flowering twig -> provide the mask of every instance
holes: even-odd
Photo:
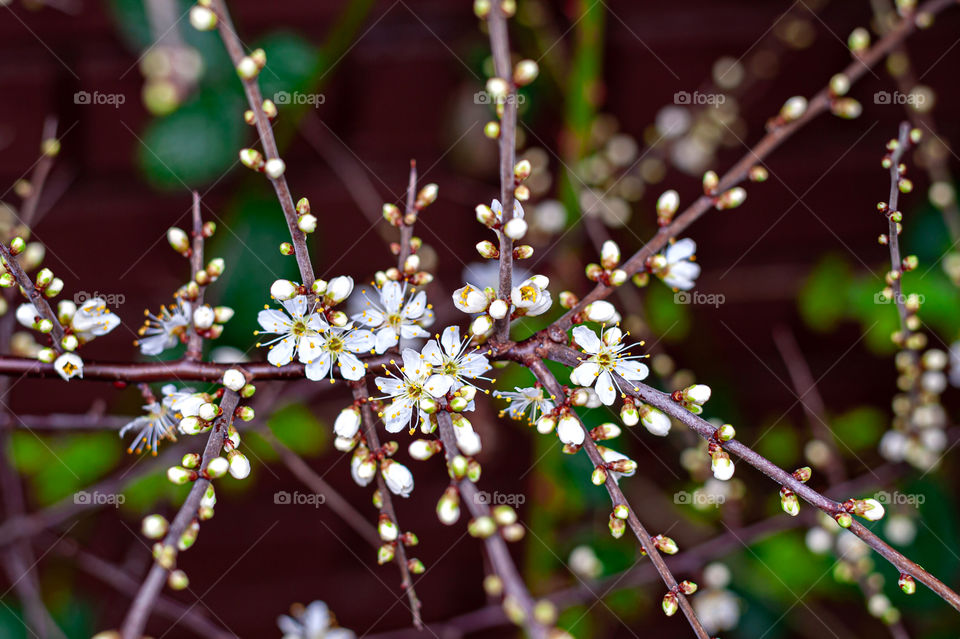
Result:
[[[890,285],[893,290],[893,298],[899,314],[901,335],[898,340],[901,345],[906,345],[912,332],[908,320],[910,316],[902,290],[903,261],[901,257],[899,246],[899,234],[901,230],[898,205],[902,175],[901,159],[910,146],[910,124],[905,122],[900,125],[898,140],[895,147],[889,155],[890,193],[886,208],[888,223],[888,231],[887,242],[889,249],[891,268],[889,280]]]
[[[146,578],[141,585],[121,628],[122,639],[138,639],[142,636],[147,620],[169,570],[157,560],[152,566]],[[201,474],[194,482],[189,494],[169,526],[169,530],[162,542],[163,549],[175,549],[180,538],[197,515],[202,500],[211,480]],[[228,430],[233,421],[235,411],[238,405],[240,397],[236,392],[226,389],[221,403],[222,415],[210,432],[199,467],[205,469],[211,460],[219,456]]]
[[[522,613],[521,623],[529,635],[535,639],[545,639],[548,635],[547,629],[537,618],[534,612],[535,603],[520,575],[511,557],[505,541],[497,532],[484,538],[484,543],[487,557],[495,572],[502,582],[505,595]],[[447,465],[452,476],[458,449],[451,414],[441,409],[437,414],[438,430],[443,447]],[[461,497],[461,503],[465,503],[473,519],[490,517],[490,511],[473,482],[464,477],[456,484]]]
[[[751,169],[765,158],[802,127],[821,114],[829,110],[832,102],[830,86],[824,88],[811,99],[802,115],[791,121],[774,125],[755,147],[748,151],[720,180],[714,191],[720,195],[747,179]],[[930,0],[917,9],[916,13],[902,20],[871,48],[862,53],[841,72],[852,84],[861,78],[867,71],[916,30],[916,16],[920,14],[934,15],[956,3],[952,0]],[[630,276],[644,269],[647,260],[663,248],[671,238],[675,237],[715,206],[716,198],[712,195],[703,195],[695,201],[668,225],[662,226],[652,238],[620,267]],[[561,342],[565,340],[565,331],[574,323],[574,319],[592,302],[609,296],[615,287],[599,281],[596,286],[548,329],[551,338]]]
[[[381,450],[381,445],[377,433],[373,412],[370,406],[365,380],[360,380],[356,382],[349,382],[355,401],[360,403],[362,433],[370,450],[375,452]],[[410,607],[414,626],[418,629],[422,629],[423,625],[420,611],[421,605],[414,588],[404,542],[396,543],[394,559],[401,573],[401,587],[406,594]],[[376,475],[378,489],[381,501],[380,508],[381,513],[387,517],[399,529],[399,521],[392,500],[391,493],[388,489],[382,473],[377,471]],[[411,168],[412,182],[415,186],[415,169]]]
[[[512,73],[507,20],[501,2],[496,1],[488,11],[487,22],[496,76],[505,82],[508,88],[503,104],[503,111],[500,121],[499,150],[500,200],[502,207],[502,221],[504,225],[514,217],[514,171],[516,155],[517,95]],[[498,232],[499,238],[499,272],[498,299],[510,300],[512,287],[513,240],[501,228]],[[510,314],[495,322],[495,336],[502,340],[509,340]]]
[[[618,512],[627,509],[626,521],[637,538],[678,605],[683,612],[695,634],[702,639],[710,639],[710,636],[703,627],[687,598],[673,574],[665,562],[653,540],[627,501],[613,473],[605,473],[604,484],[609,495],[616,515],[621,519]],[[538,380],[551,395],[559,402],[566,395],[562,387],[541,359],[531,359],[527,364]],[[605,467],[605,461],[586,427],[581,420],[580,424],[586,434],[583,443],[583,448],[595,467]]]
[[[823,495],[750,448],[735,439],[722,442],[722,449],[735,455],[833,518],[848,512],[843,503],[835,501]],[[910,575],[927,586],[953,607],[960,611],[960,596],[937,578],[891,547],[867,528],[855,520],[851,520],[848,529],[904,574]],[[706,440],[715,442],[717,429],[713,424],[690,412],[667,394],[640,383],[620,379],[618,383],[625,394],[642,400],[683,423]],[[549,347],[551,358],[567,365],[577,365],[578,351],[564,347]]]
[[[250,65],[257,66],[244,52],[242,43],[236,33],[225,3],[221,0],[212,0],[211,5],[217,16],[217,27],[230,57],[240,76],[254,121],[266,158],[264,166],[268,166],[268,176],[274,188],[284,214],[288,226],[301,279],[301,284],[308,289],[313,285],[315,279],[304,232],[300,230],[298,213],[284,175],[284,166],[280,156],[269,118],[264,110],[264,100],[256,77],[259,69],[242,72],[241,69],[250,69]]]

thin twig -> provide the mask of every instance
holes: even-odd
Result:
[[[695,634],[702,639],[710,639],[710,636],[703,627],[685,594],[680,590],[676,579],[664,560],[649,534],[636,515],[620,488],[617,480],[612,473],[606,473],[605,486],[614,507],[622,505],[628,508],[628,517],[627,522],[667,587],[675,596],[679,605]],[[565,398],[566,394],[560,384],[540,359],[533,359],[526,364],[547,391],[559,402]],[[589,430],[581,421],[580,424],[585,433],[583,448],[595,467],[604,465],[605,461],[590,435]]]
[[[270,178],[284,214],[287,223],[303,285],[309,289],[315,281],[315,277],[306,242],[306,235],[299,229],[298,222],[299,217],[284,174],[275,179]],[[257,79],[241,79],[250,108],[254,114],[256,127],[267,160],[280,159],[278,148],[269,119],[263,108],[264,101]],[[236,68],[245,56],[242,42],[236,32],[225,3],[221,0],[213,0],[211,7],[218,16],[218,29],[230,57]]]
[[[721,178],[715,193],[722,193],[746,180],[751,168],[763,160],[787,139],[815,118],[829,110],[831,103],[830,87],[825,87],[810,100],[803,116],[791,122],[775,126]],[[647,260],[663,248],[671,238],[675,238],[694,222],[714,207],[714,197],[705,195],[696,200],[667,226],[662,227],[645,245],[622,264],[621,268],[631,275],[644,269]],[[872,47],[860,55],[843,70],[852,85],[872,67],[916,30],[916,23],[911,16],[900,22]],[[552,338],[558,341],[565,341],[564,333],[589,303],[609,296],[615,288],[601,282],[547,330]],[[930,0],[917,9],[917,13],[936,14],[955,4],[955,0]]]
[[[510,301],[512,286],[513,241],[503,232],[503,226],[514,217],[514,170],[516,158],[517,95],[512,72],[507,21],[499,2],[494,2],[488,13],[487,21],[490,41],[496,75],[507,83],[509,89],[503,105],[503,113],[500,119],[499,153],[500,199],[502,207],[502,225],[499,231],[499,276],[498,299]],[[510,312],[506,316],[495,323],[495,337],[500,340],[509,340]]]
[[[417,175],[416,161],[411,158],[405,208],[405,214],[399,226],[400,234],[400,238],[398,258],[398,269],[402,275],[405,271],[404,267],[407,259],[412,251],[411,241],[413,237],[413,226],[417,212],[415,206],[416,195]]]
[[[816,387],[816,383],[794,335],[787,328],[781,327],[773,332],[774,341],[788,370],[795,393],[801,404],[808,419],[809,426],[815,437],[827,447],[826,471],[831,485],[843,482],[846,476],[842,457],[837,447],[835,438],[827,423],[825,403]]]
[[[192,244],[190,256],[191,281],[196,282],[196,276],[203,269],[204,249],[203,223],[201,214],[200,197],[198,191],[193,191],[192,227]],[[192,321],[189,325],[189,335],[185,359],[192,361],[196,361],[201,359],[203,348],[203,338]],[[195,310],[203,305],[205,286],[199,286],[199,293],[196,299],[192,301],[191,310]]]
[[[152,608],[169,570],[155,561],[140,587],[121,628],[122,639],[139,639],[142,635]],[[196,516],[202,499],[211,480],[201,475],[195,481],[186,499],[171,523],[167,534],[162,542],[165,547],[175,548],[180,538]],[[239,394],[230,390],[225,390],[221,403],[222,414],[211,430],[202,457],[200,468],[205,469],[212,459],[219,456],[228,430],[233,421],[235,411],[239,402]]]
[[[534,600],[523,581],[511,556],[505,540],[497,533],[484,538],[486,555],[494,571],[502,582],[506,596],[511,598],[524,613],[524,627],[529,635],[536,639],[545,639],[548,635],[548,629],[537,620],[534,614]],[[474,483],[464,477],[457,485],[461,498],[461,503],[465,504],[473,518],[490,517],[490,510],[485,500],[481,499]],[[442,443],[448,468],[452,468],[458,452],[451,414],[442,409],[437,413],[439,434]]]
[[[350,384],[355,401],[360,404],[362,433],[371,452],[376,453],[382,449],[378,437],[373,412],[370,406],[365,378]],[[420,611],[421,603],[416,594],[411,576],[405,546],[399,540],[395,549],[395,561],[401,573],[401,587],[407,595],[414,625],[418,629],[422,629],[423,625]],[[385,515],[399,528],[400,524],[392,501],[392,497],[381,472],[377,471],[376,475],[378,489],[380,493],[382,504],[380,510]]]

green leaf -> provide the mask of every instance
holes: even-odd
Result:
[[[91,484],[115,466],[123,454],[123,447],[115,433],[107,432],[78,434],[65,436],[41,437],[33,433],[16,431],[11,438],[11,449],[15,466],[30,478],[30,485],[40,505],[47,505],[77,492]]]
[[[874,407],[866,406],[853,409],[843,414],[833,417],[830,421],[830,426],[836,438],[843,442],[846,446],[855,451],[875,447],[887,425],[888,418],[882,411]]]
[[[682,339],[688,335],[692,326],[692,317],[688,305],[676,303],[675,293],[667,287],[655,282],[646,288],[647,321],[652,332],[666,341],[675,342]]]

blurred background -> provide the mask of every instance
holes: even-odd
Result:
[[[948,352],[960,329],[954,183],[960,11],[950,9],[851,89],[863,112],[857,120],[822,115],[766,160],[767,181],[747,184],[748,200],[737,210],[710,213],[690,229],[703,270],[694,297],[679,297],[655,278],[642,289],[628,283],[614,298],[627,325],[653,355],[651,383],[667,391],[699,381],[715,389],[705,415],[735,424],[739,438],[788,470],[812,464],[817,490],[850,480],[845,497],[888,494],[887,518],[871,526],[890,543],[955,587],[960,569],[953,420],[948,416],[927,457],[896,463],[881,455],[878,442],[891,428],[898,375],[890,335],[898,326],[895,306],[876,302],[890,258],[876,239],[887,227],[875,204],[887,197],[890,179],[879,163],[901,120],[912,117],[928,141],[907,159],[915,190],[903,198],[905,254],[917,254],[921,267],[905,277],[904,290],[925,296],[921,316],[930,347]],[[277,251],[288,232],[268,182],[239,165],[236,152],[256,139],[241,117],[247,103],[217,34],[192,30],[182,0],[57,0],[48,4],[12,2],[0,9],[0,169],[6,224],[20,203],[13,187],[35,164],[45,118],[56,115],[63,148],[42,198],[33,236],[47,246],[46,264],[67,282],[65,295],[109,295],[124,325],[84,350],[86,360],[141,360],[132,342],[145,309],[156,311],[189,276],[188,263],[166,246],[166,228],[189,225],[192,188],[202,193],[204,218],[219,224],[206,255],[224,257],[228,270],[206,295],[237,310],[211,357],[262,359],[251,334],[273,278],[296,276],[295,262]],[[521,93],[519,154],[534,163],[527,212],[535,255],[521,267],[551,277],[551,290],[589,291],[582,269],[611,237],[628,256],[656,231],[655,199],[668,188],[679,191],[682,209],[699,195],[704,170],[723,172],[763,136],[765,124],[791,95],[812,96],[851,61],[847,37],[859,26],[875,35],[889,27],[887,0],[683,0],[667,3],[522,0],[510,25],[513,52],[540,62],[541,76]],[[281,108],[275,128],[294,198],[308,197],[321,224],[310,245],[319,278],[348,274],[363,283],[391,263],[395,230],[380,218],[380,205],[403,198],[410,159],[441,194],[416,224],[424,263],[437,277],[427,290],[441,326],[463,321],[447,294],[465,281],[488,284],[473,244],[490,236],[474,220],[473,208],[498,194],[496,143],[483,135],[495,113],[480,90],[491,73],[488,39],[468,2],[418,0],[325,2],[235,0],[229,4],[241,40],[268,53],[260,84]],[[912,598],[899,592],[895,570],[842,539],[824,542],[810,507],[795,520],[781,513],[776,485],[741,463],[734,480],[718,487],[696,436],[677,424],[665,440],[628,429],[613,446],[638,460],[641,470],[622,486],[649,530],[677,540],[676,575],[702,584],[693,600],[718,635],[735,638],[957,637],[960,617],[922,586]],[[373,522],[370,492],[350,481],[348,455],[332,449],[331,420],[350,400],[344,387],[261,384],[261,393],[279,393],[243,438],[255,470],[247,481],[222,480],[217,513],[179,564],[191,577],[190,591],[166,594],[241,636],[280,636],[274,620],[294,602],[327,601],[340,623],[364,636],[414,637],[395,566],[376,566],[375,551],[326,507],[275,504],[277,491],[306,491],[270,447],[269,429]],[[498,402],[479,401],[474,423],[483,439],[481,488],[516,500],[529,533],[512,548],[534,596],[561,592],[561,625],[578,637],[690,636],[683,617],[665,618],[658,607],[663,591],[632,539],[613,540],[607,531],[609,498],[589,481],[589,464],[521,423],[497,418]],[[23,476],[28,511],[68,513],[78,489],[117,476],[124,502],[64,516],[31,539],[46,603],[71,638],[119,626],[134,590],[104,584],[91,556],[140,580],[151,560],[138,523],[150,511],[172,515],[186,493],[165,480],[166,463],[127,455],[113,425],[76,433],[15,430],[4,459]],[[492,607],[481,590],[484,566],[479,542],[436,521],[435,505],[448,481],[437,460],[411,463],[418,487],[398,508],[402,528],[416,531],[427,572],[415,582],[425,617],[439,636],[514,637]],[[3,399],[17,414],[77,413],[135,416],[142,402],[138,391],[97,382],[58,384],[24,378]],[[27,637],[7,575],[0,578],[0,636]],[[147,629],[155,637],[197,636],[186,624],[154,614]],[[561,314],[559,306],[549,315],[517,323],[514,339],[528,335]],[[530,384],[523,370],[497,370],[497,389]],[[584,412],[592,426],[616,418],[602,406]],[[957,393],[949,387],[941,398],[952,417]],[[179,442],[175,459],[196,442]]]

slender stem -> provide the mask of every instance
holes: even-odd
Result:
[[[137,591],[140,583],[124,569],[83,549],[74,541],[64,538],[57,543],[53,550],[62,556],[70,558],[76,567],[113,588],[122,595],[130,596]],[[160,616],[192,630],[196,635],[204,639],[236,639],[236,635],[221,628],[212,622],[203,611],[192,605],[188,606],[161,594],[157,597],[154,607],[155,612]]]
[[[310,260],[305,234],[299,230],[298,221],[299,217],[285,177],[282,175],[276,179],[270,178],[284,214],[287,223],[303,285],[309,289],[316,280]],[[277,145],[270,122],[263,108],[264,101],[257,79],[241,79],[250,108],[254,114],[256,128],[267,160],[280,158]],[[213,0],[211,6],[218,16],[218,29],[230,57],[235,67],[239,65],[245,55],[242,43],[237,35],[225,3],[221,0]]]
[[[34,286],[32,279],[23,269],[19,262],[10,252],[6,245],[0,242],[0,256],[7,271],[11,273],[19,285],[25,292],[26,296],[34,306],[39,316],[50,321],[53,325],[50,334],[53,348],[58,352],[63,353],[61,342],[64,336],[64,330],[59,320],[40,290]]]
[[[678,588],[678,582],[668,567],[648,532],[639,520],[620,488],[617,480],[612,473],[606,473],[605,486],[614,507],[622,505],[628,508],[628,517],[627,522],[667,587],[676,597],[679,605],[695,634],[702,639],[710,639],[710,636],[703,627],[687,598]],[[528,361],[529,368],[548,392],[558,401],[567,395],[560,384],[539,358]],[[580,421],[581,426],[585,433],[583,448],[594,466],[603,466],[605,462],[586,426]]]
[[[483,539],[486,555],[494,571],[502,582],[506,596],[511,598],[523,611],[525,628],[528,634],[535,639],[546,639],[549,630],[534,617],[534,601],[523,580],[510,554],[505,540],[497,533]],[[452,468],[458,452],[451,414],[442,409],[437,413],[439,434],[442,443],[448,468]],[[483,499],[478,498],[479,493],[473,482],[465,478],[457,483],[461,499],[461,504],[465,504],[473,518],[490,517],[490,509]]]
[[[504,226],[514,215],[514,167],[516,163],[516,142],[517,110],[516,87],[513,83],[507,20],[501,8],[501,3],[497,0],[489,10],[487,21],[496,76],[507,82],[509,89],[503,105],[503,114],[500,120],[499,153],[500,199],[502,206],[502,222]],[[498,299],[510,301],[512,287],[512,272],[513,242],[500,228],[499,232],[499,274]],[[502,341],[509,340],[510,313],[495,323],[495,337]]]
[[[416,196],[417,174],[416,161],[411,158],[408,184],[405,207],[405,214],[399,227],[400,233],[400,238],[398,258],[398,268],[401,274],[404,273],[404,265],[412,250],[411,243],[413,235],[413,226],[416,216],[415,200]]]
[[[203,224],[201,215],[200,198],[198,191],[193,191],[192,230],[192,245],[190,257],[191,280],[195,282],[197,274],[203,269],[204,249]],[[192,322],[190,322],[189,336],[185,359],[192,361],[197,361],[201,359],[203,347],[203,339]],[[199,293],[191,306],[192,311],[203,305],[205,286],[200,286]]]
[[[905,122],[900,125],[897,147],[890,155],[891,165],[889,171],[891,182],[888,203],[888,242],[891,266],[891,272],[894,276],[891,286],[894,293],[894,301],[898,310],[900,320],[901,334],[900,342],[905,345],[911,333],[907,320],[909,314],[902,291],[902,261],[899,246],[899,235],[900,229],[898,223],[893,220],[891,214],[898,211],[900,170],[901,158],[910,146],[909,132],[911,127]]]
[[[846,511],[841,503],[829,498],[798,480],[791,474],[737,440],[722,442],[723,449],[737,456],[750,465],[759,470],[781,486],[785,486],[809,503],[832,517]],[[960,611],[960,595],[927,571],[891,547],[855,519],[848,529],[894,566],[902,573],[908,574],[927,586],[954,608]],[[619,386],[625,394],[641,400],[657,408],[687,426],[706,440],[713,441],[717,428],[702,418],[691,413],[672,399],[670,395],[657,390],[644,384],[618,379]],[[578,365],[578,352],[568,347],[553,345],[546,348],[550,353],[550,358],[570,366]]]
[[[816,383],[795,337],[788,329],[782,327],[774,331],[774,341],[787,367],[795,393],[803,408],[814,436],[827,447],[826,471],[831,484],[836,484],[843,481],[846,475],[842,457],[837,447],[835,438],[827,422],[825,404],[816,387]]]
[[[350,383],[355,401],[360,402],[362,433],[371,452],[376,453],[382,448],[376,430],[374,415],[369,402],[369,397],[365,379]],[[422,630],[423,624],[420,611],[421,603],[416,594],[411,576],[405,547],[403,543],[398,541],[395,550],[395,562],[398,566],[402,579],[401,586],[407,596],[415,627]],[[393,503],[392,497],[381,472],[377,471],[376,475],[378,489],[380,493],[382,504],[380,509],[399,529],[400,525]]]
[[[775,126],[721,178],[716,193],[721,193],[744,181],[751,168],[762,161],[797,131],[830,108],[831,98],[829,87],[825,87],[809,100],[807,109],[803,116],[791,122]],[[670,225],[663,227],[639,250],[620,266],[631,276],[645,268],[646,261],[664,247],[670,239],[677,236],[714,206],[714,197],[703,195],[677,216]],[[842,71],[853,85],[872,67],[916,30],[916,22],[911,16],[900,22],[872,47],[859,56]],[[589,303],[609,296],[615,288],[599,282],[580,302],[549,327],[549,336],[558,341],[565,341],[564,333]],[[930,0],[917,9],[917,13],[936,14],[955,4],[955,0]]]
[[[136,595],[121,628],[122,639],[139,639],[143,634],[148,618],[168,573],[168,569],[155,562],[152,566]],[[194,483],[186,499],[171,523],[167,534],[162,542],[164,546],[175,548],[180,538],[196,516],[203,496],[211,480],[201,475]],[[239,402],[239,394],[230,390],[225,390],[221,403],[222,414],[210,432],[202,457],[200,468],[205,469],[211,460],[220,455],[228,429],[233,422],[234,414]]]

